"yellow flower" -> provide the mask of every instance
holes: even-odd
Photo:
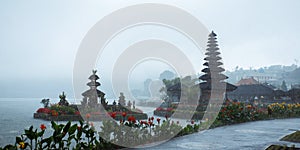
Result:
[[[24,149],[25,149],[25,144],[26,143],[22,142],[17,143],[19,144],[19,148]]]

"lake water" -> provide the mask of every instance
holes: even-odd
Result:
[[[0,147],[4,147],[2,146],[9,144],[14,144],[15,140],[15,137],[20,135],[24,133],[24,129],[28,129],[32,124],[35,128],[39,128],[41,124],[45,124],[48,128],[47,132],[44,134],[48,135],[51,133],[51,129],[50,131],[51,125],[50,121],[48,121],[38,120],[33,118],[33,114],[38,108],[43,107],[40,103],[41,99],[37,98],[0,98]],[[152,116],[154,108],[146,107],[138,107],[150,116]],[[96,129],[99,129],[101,123],[97,122],[93,123],[95,124]],[[50,101],[54,103],[58,101],[58,100],[54,101]],[[66,123],[64,122],[58,122],[61,123]],[[112,101],[114,100],[110,100],[108,101]]]
[[[0,98],[0,146],[3,146],[7,144],[13,144],[15,141],[15,137],[23,133],[25,128],[29,128],[32,124],[35,127],[39,128],[40,124],[44,124],[48,126],[49,127],[50,126],[50,122],[46,122],[41,120],[37,120],[33,119],[33,114],[37,109],[37,108],[41,107],[40,100],[41,99],[36,99],[10,98]]]

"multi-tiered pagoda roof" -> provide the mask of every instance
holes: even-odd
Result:
[[[221,67],[223,64],[221,61],[222,58],[219,56],[220,54],[217,42],[216,34],[212,31],[209,35],[207,52],[205,54],[207,57],[203,59],[206,61],[203,65],[207,67],[202,70],[202,72],[205,74],[199,77],[199,79],[205,82],[200,83],[200,87],[202,91],[204,90],[208,90],[208,91],[212,89],[212,84],[225,84],[226,88],[226,91],[232,91],[236,89],[236,86],[233,85],[225,82],[223,81],[229,78],[225,75],[221,73],[225,71],[225,69]]]

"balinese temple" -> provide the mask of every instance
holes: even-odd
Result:
[[[100,78],[96,75],[96,72],[98,71],[94,70],[91,72],[93,73],[89,78],[90,82],[86,84],[91,88],[83,93],[82,94],[83,98],[82,105],[86,107],[95,107],[99,106],[98,100],[100,100],[101,103],[104,107],[108,105],[107,104],[105,97],[105,93],[104,93],[96,88],[101,85],[99,82],[96,81]]]
[[[198,110],[205,110],[212,95],[211,91],[216,91],[215,95],[220,95],[220,97],[224,97],[225,93],[235,90],[237,87],[224,81],[225,80],[229,78],[223,74],[221,73],[225,71],[226,70],[221,67],[223,64],[221,61],[222,58],[219,56],[220,54],[217,42],[216,34],[212,31],[209,35],[207,52],[205,54],[207,57],[203,59],[206,61],[203,65],[206,67],[201,71],[205,74],[199,77],[199,79],[203,81],[200,85],[201,93]],[[227,97],[224,98],[227,99]]]
[[[198,103],[197,111],[205,111],[210,100],[211,96],[211,91],[213,90],[219,92],[220,97],[224,98],[225,92],[226,93],[235,90],[237,87],[231,84],[225,82],[225,81],[228,77],[221,73],[225,71],[226,70],[221,67],[222,64],[220,54],[217,42],[216,34],[213,32],[209,35],[207,52],[205,54],[207,57],[203,59],[206,61],[203,65],[206,67],[201,71],[205,74],[199,77],[199,78],[202,82],[202,83],[194,85],[190,84],[186,85],[181,83],[178,83],[167,88],[167,92],[169,97],[170,97],[172,102],[178,102],[183,103],[187,102],[189,104],[194,105],[193,101],[189,102],[190,96],[189,98],[190,93],[182,93],[181,90],[182,89],[188,88],[188,86],[192,85],[192,88],[188,90],[184,90],[184,91],[188,91],[196,89],[197,90],[201,90],[201,94]],[[193,82],[192,78],[191,80],[190,78],[191,83]],[[226,100],[228,98],[226,97],[225,97]]]

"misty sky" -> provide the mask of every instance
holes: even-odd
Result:
[[[299,39],[300,35],[300,1],[296,0],[228,0],[224,1],[210,0],[166,0],[162,2],[159,0],[117,0],[111,1],[105,0],[84,1],[68,0],[64,1],[58,0],[45,1],[31,0],[22,1],[21,0],[0,1],[0,49],[1,53],[0,58],[0,68],[1,72],[0,77],[0,97],[55,97],[62,91],[66,91],[72,95],[72,72],[77,50],[81,41],[92,26],[105,16],[114,11],[120,8],[135,4],[147,2],[154,2],[168,4],[182,8],[198,18],[209,30],[213,30],[217,33],[225,69],[231,70],[238,66],[246,68],[252,67],[256,68],[278,64],[285,65],[295,64],[296,60],[300,60],[300,43]],[[153,32],[153,37],[173,41],[179,40],[184,41],[185,39],[181,37],[174,32],[167,34],[158,34],[165,32],[171,32],[169,30],[152,27],[141,28],[133,29],[122,34],[117,37],[111,42],[119,43],[106,48],[106,50],[120,48],[115,45],[126,47],[128,40],[124,42],[123,36],[133,35],[131,40],[136,40],[140,38],[146,38],[147,33]],[[99,67],[103,67],[103,77],[101,82],[108,83],[108,78],[105,74],[105,67],[100,65],[108,62],[103,59],[98,61]],[[140,74],[145,77],[145,72],[141,69],[135,71],[132,78]],[[195,48],[191,44],[182,42],[181,46],[190,49]],[[203,57],[199,57],[199,61],[196,65],[200,71]],[[157,69],[152,72],[159,71],[164,69],[164,67],[159,68],[157,64]],[[152,77],[159,76],[157,72],[150,75]]]

